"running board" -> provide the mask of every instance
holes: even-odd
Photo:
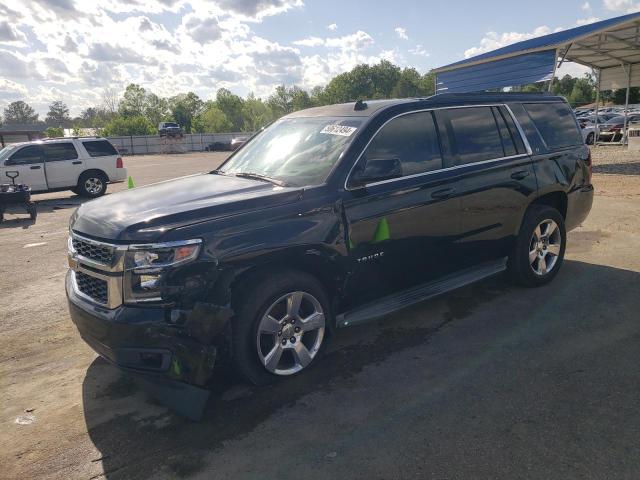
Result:
[[[343,327],[352,326],[383,317],[399,310],[492,276],[506,270],[507,258],[496,261],[486,262],[474,267],[462,270],[425,284],[394,294],[382,298],[351,310],[337,316],[337,327]]]

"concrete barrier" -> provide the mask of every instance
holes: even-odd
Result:
[[[206,147],[215,142],[229,143],[234,138],[240,136],[247,137],[253,134],[249,132],[237,132],[239,133],[191,134],[185,134],[181,137],[172,137],[155,135],[139,136],[117,136],[108,138],[117,150],[123,155],[134,155],[195,152],[204,151]]]

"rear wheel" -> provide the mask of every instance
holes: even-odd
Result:
[[[281,377],[294,375],[308,367],[320,352],[325,340],[330,319],[329,304],[322,285],[313,277],[303,272],[284,271],[272,276],[261,276],[243,287],[244,294],[236,300],[236,316],[233,328],[234,362],[238,371],[250,382],[257,385],[269,384]]]
[[[523,285],[532,287],[541,286],[550,282],[557,274],[563,262],[566,244],[566,232],[563,217],[557,210],[551,207],[542,205],[533,205],[527,211],[515,245],[509,259],[509,269],[512,276],[517,282]]]
[[[107,177],[101,172],[87,172],[82,174],[78,182],[77,190],[79,195],[89,198],[95,198],[101,196],[106,192],[107,186]]]
[[[596,135],[592,132],[588,134],[586,140],[586,144],[591,145],[593,145],[595,136]]]

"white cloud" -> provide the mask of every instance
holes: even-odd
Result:
[[[327,28],[328,30],[333,31],[337,30],[338,26],[336,23],[333,23],[327,26]]]
[[[590,17],[588,18],[580,19],[576,21],[576,25],[578,25],[579,26],[597,22],[601,20],[600,19],[599,17]]]
[[[296,45],[308,47],[315,47],[319,46],[324,45],[325,42],[324,39],[317,37],[307,37],[307,38],[300,40],[294,41],[293,44]]]
[[[427,51],[421,44],[417,44],[414,48],[408,50],[408,54],[409,53],[413,55],[428,57],[430,55]]]
[[[625,13],[631,13],[640,11],[640,2],[636,0],[604,0],[603,3],[606,9],[611,11]]]
[[[589,2],[587,0],[583,5],[582,3],[581,9],[586,12],[591,12],[592,10],[592,8]]]
[[[547,26],[539,26],[531,32],[526,33],[516,32],[506,32],[499,34],[496,32],[488,32],[480,41],[480,45],[467,49],[464,53],[465,58],[469,58],[514,43],[536,37],[552,33],[551,29]]]
[[[408,36],[406,32],[406,29],[402,27],[396,27],[394,30],[398,37],[399,38],[404,40],[408,40],[409,37]]]

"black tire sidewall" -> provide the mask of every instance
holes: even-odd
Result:
[[[544,285],[552,281],[558,273],[562,266],[566,247],[566,232],[564,219],[558,210],[550,206],[538,205],[532,205],[527,211],[518,236],[515,247],[509,259],[509,265],[510,271],[515,280],[522,285],[532,287],[536,287]],[[556,263],[551,271],[544,275],[539,275],[534,272],[529,262],[529,246],[534,229],[543,221],[548,219],[553,220],[557,224],[561,234],[561,243],[560,254]]]
[[[88,198],[96,198],[101,196],[105,194],[107,189],[107,180],[106,176],[102,173],[98,172],[94,173],[89,172],[81,175],[79,179],[77,188],[78,190],[78,195]],[[85,187],[85,181],[90,178],[98,178],[101,180],[103,187],[101,191],[97,194],[93,194],[87,191]]]
[[[238,372],[248,381],[256,385],[264,385],[272,383],[282,378],[294,376],[308,369],[309,365],[295,375],[281,376],[273,374],[264,367],[259,359],[256,347],[257,331],[260,320],[268,308],[281,296],[292,291],[304,291],[314,296],[320,303],[325,314],[325,328],[324,337],[320,350],[313,361],[317,359],[327,343],[332,319],[330,308],[330,303],[322,285],[312,276],[303,272],[292,271],[287,270],[269,275],[259,275],[249,282],[237,287],[244,290],[235,296],[234,305],[235,314],[232,326],[232,336],[233,362]]]

